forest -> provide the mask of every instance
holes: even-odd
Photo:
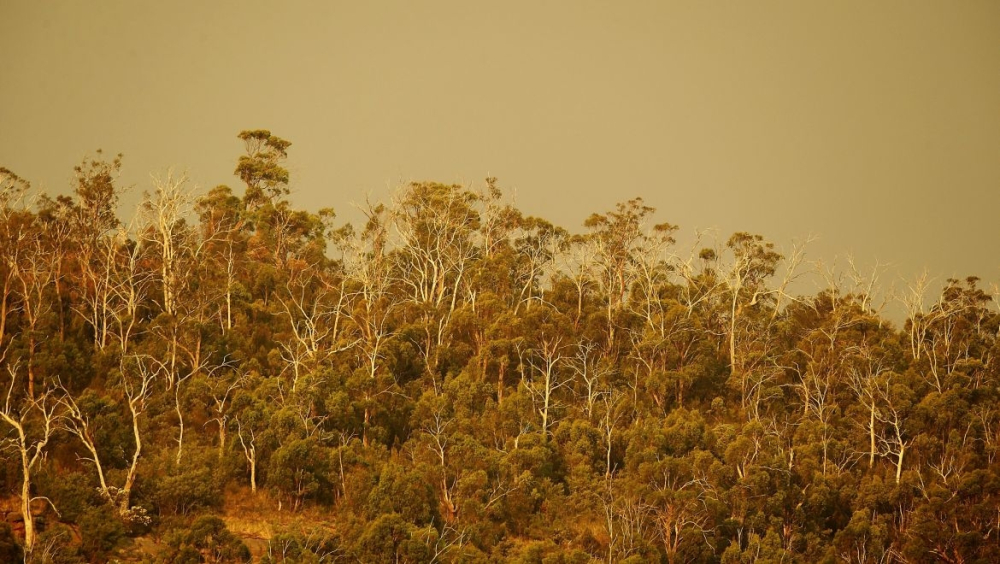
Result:
[[[743,232],[686,247],[675,240],[680,231],[637,197],[590,216],[576,233],[518,211],[494,177],[477,187],[429,182],[408,182],[383,202],[365,201],[358,226],[338,222],[332,210],[304,211],[290,204],[289,142],[265,130],[242,131],[234,184],[199,193],[183,175],[155,176],[132,217],[120,217],[122,156],[92,155],[76,166],[68,195],[41,194],[13,171],[0,167],[0,511],[0,562],[523,563],[983,563],[1000,561],[1000,400],[998,295],[974,277],[947,280],[938,296],[925,277],[905,284],[889,298],[878,270],[810,264],[801,245],[784,250],[760,235]],[[814,294],[802,294],[802,275],[823,281]],[[905,310],[905,321],[890,320],[889,302]]]

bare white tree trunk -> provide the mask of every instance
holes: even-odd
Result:
[[[58,416],[56,412],[59,404],[52,396],[51,391],[34,398],[25,398],[19,402],[15,394],[15,383],[17,379],[18,364],[7,365],[7,376],[9,383],[3,405],[0,411],[0,420],[12,429],[14,437],[5,441],[18,453],[22,472],[20,507],[25,529],[24,551],[25,561],[29,561],[37,540],[37,534],[34,515],[31,510],[32,497],[31,492],[33,473],[45,455],[45,449],[54,430]],[[33,429],[29,436],[29,425]]]

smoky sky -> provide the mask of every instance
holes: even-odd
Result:
[[[242,148],[235,135],[242,129],[265,128],[293,143],[290,153],[294,205],[313,210],[329,206],[351,221],[351,202],[381,198],[411,179],[480,184],[487,175],[496,176],[522,209],[578,232],[586,216],[638,195],[658,209],[655,219],[680,225],[682,241],[709,227],[723,239],[736,230],[759,233],[783,248],[812,234],[807,258],[829,261],[852,252],[863,265],[890,263],[892,276],[909,277],[926,268],[937,279],[975,274],[989,281],[999,280],[1000,142],[1000,2],[584,2],[5,2],[0,8],[0,163],[49,192],[69,192],[73,166],[96,149],[125,154],[123,182],[133,187],[131,204],[151,185],[149,175],[182,170],[202,189],[239,182],[231,173]]]

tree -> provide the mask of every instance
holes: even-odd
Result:
[[[26,563],[30,559],[38,539],[32,505],[35,500],[48,498],[33,497],[32,492],[33,473],[37,470],[45,457],[50,439],[55,431],[58,418],[58,403],[50,389],[37,397],[22,397],[17,388],[17,363],[6,365],[6,379],[9,379],[3,405],[0,409],[0,419],[15,436],[6,438],[2,441],[12,447],[19,457],[21,476],[20,501],[20,511],[24,524],[24,550]]]
[[[54,276],[52,265],[52,251],[47,248],[38,227],[29,227],[30,234],[23,242],[23,249],[18,260],[9,265],[19,286],[19,301],[20,309],[26,322],[24,332],[27,342],[27,355],[26,368],[28,376],[28,393],[30,398],[35,398],[36,378],[36,364],[35,359],[39,337],[41,333],[43,318],[51,311],[52,299],[49,292]]]
[[[330,463],[325,450],[320,447],[314,437],[286,441],[272,455],[268,483],[277,489],[278,493],[292,500],[292,510],[297,511],[308,498],[319,496],[330,490]]]
[[[775,250],[773,243],[767,242],[759,235],[740,232],[731,235],[726,244],[728,262],[718,268],[717,272],[728,294],[728,303],[725,315],[731,378],[737,383],[740,394],[741,407],[749,411],[751,417],[756,417],[763,400],[769,396],[769,389],[778,372],[773,362],[773,344],[769,338],[787,286],[795,277],[795,271],[802,257],[802,247],[795,248],[785,268],[785,274],[778,287],[772,288],[767,284],[776,273],[778,266],[784,257]],[[712,258],[722,254],[711,252]]]
[[[526,351],[526,361],[530,369],[527,376],[523,379],[522,383],[531,396],[541,420],[539,429],[544,441],[549,441],[550,428],[554,419],[553,410],[560,405],[556,400],[555,395],[556,391],[571,383],[571,379],[562,374],[562,367],[566,359],[562,344],[562,338],[557,337],[544,337],[539,343],[537,348]]]
[[[27,213],[24,207],[24,199],[31,184],[6,168],[0,166],[0,274],[2,274],[2,289],[0,289],[0,347],[4,347],[7,333],[7,325],[15,284],[16,268],[13,266],[19,263],[23,240],[27,235],[24,225],[24,219]]]
[[[234,303],[239,295],[247,290],[239,280],[247,267],[245,258],[247,246],[246,219],[243,215],[240,201],[227,186],[218,186],[202,197],[198,199],[195,207],[199,215],[205,259],[202,263],[204,270],[200,277],[206,282],[219,280],[219,295],[223,296],[222,306],[219,310],[219,323],[223,331],[232,330],[234,323]]]
[[[428,447],[437,459],[438,464],[437,473],[439,477],[439,493],[445,520],[450,524],[454,524],[459,514],[459,507],[455,498],[455,489],[458,479],[449,476],[448,459],[449,450],[448,446],[449,442],[448,427],[451,421],[444,418],[443,412],[439,409],[434,413],[430,422],[421,430],[429,440]]]
[[[241,389],[245,382],[245,375],[229,367],[214,375],[202,380],[202,384],[207,390],[207,394],[211,398],[210,409],[213,416],[209,421],[215,423],[218,427],[218,458],[222,459],[226,450],[229,422],[232,409],[232,401],[235,394]]]
[[[911,350],[914,360],[926,361],[928,382],[940,394],[954,384],[954,377],[959,374],[971,378],[977,387],[982,384],[982,378],[992,358],[990,353],[996,337],[996,331],[992,330],[995,323],[986,307],[992,298],[978,286],[979,278],[972,276],[962,282],[955,279],[948,279],[937,303],[925,313],[922,306],[923,289],[926,285],[926,278],[920,279],[913,285],[906,304],[910,316],[907,322],[911,343]]]
[[[646,217],[655,212],[654,208],[645,205],[642,198],[635,198],[626,202],[618,203],[615,211],[591,215],[583,224],[591,231],[586,240],[593,249],[597,260],[593,264],[595,271],[594,276],[606,301],[606,315],[608,326],[608,345],[614,342],[617,311],[628,305],[634,282],[644,275],[649,282],[648,264],[643,264],[643,250],[652,251],[673,242],[671,234],[677,227],[666,223],[653,226],[649,234],[645,232]]]
[[[248,209],[255,210],[265,202],[274,200],[288,194],[289,171],[282,166],[291,143],[272,134],[266,129],[240,131],[238,138],[244,142],[245,154],[240,157],[234,173],[248,186],[244,199]]]
[[[159,250],[160,282],[162,286],[162,308],[165,314],[173,316],[176,312],[178,296],[187,280],[190,268],[185,265],[186,255],[194,254],[190,229],[186,224],[186,218],[192,213],[195,198],[191,189],[186,186],[187,178],[183,176],[176,178],[169,171],[164,178],[153,177],[154,193],[145,195],[141,208],[144,217],[140,228],[143,240]]]
[[[120,154],[111,161],[101,159],[102,152],[98,150],[96,159],[86,160],[75,168],[76,180],[74,191],[77,199],[73,212],[76,265],[80,273],[78,283],[83,304],[76,310],[93,328],[95,348],[102,349],[107,345],[111,315],[109,311],[112,295],[109,279],[117,258],[115,241],[120,223],[116,212],[121,193],[116,183],[122,167],[122,158]]]
[[[475,234],[480,225],[480,216],[475,207],[479,199],[477,195],[461,186],[430,183],[410,183],[394,199],[390,215],[393,227],[399,239],[398,270],[402,282],[414,302],[438,307],[447,306],[449,312],[454,311],[459,295],[459,288],[476,251]]]
[[[876,419],[882,424],[882,429],[877,437],[882,454],[895,459],[895,481],[898,485],[901,480],[905,455],[908,446],[912,443],[912,439],[907,436],[905,410],[911,402],[905,396],[909,395],[905,387],[893,380],[892,373],[888,373],[886,378],[878,382],[874,390],[881,405],[875,412]]]
[[[644,470],[650,474],[648,486],[649,500],[654,512],[657,525],[657,535],[661,542],[669,564],[698,561],[703,555],[696,545],[706,543],[710,528],[710,514],[700,489],[704,489],[705,485],[689,473],[685,467],[690,461],[675,459],[666,459]]]
[[[868,439],[868,465],[870,469],[874,467],[875,458],[878,453],[879,415],[881,402],[883,398],[882,390],[886,379],[891,377],[887,359],[871,347],[862,344],[852,362],[848,364],[849,378],[848,383],[859,403],[865,409],[867,416],[864,425]]]
[[[565,251],[569,243],[569,234],[563,229],[543,219],[532,217],[527,217],[520,221],[520,236],[513,242],[518,257],[516,277],[520,287],[513,313],[517,315],[522,305],[526,308],[530,308],[546,270],[550,268],[560,253]]]
[[[106,466],[99,451],[96,434],[91,424],[91,414],[86,412],[64,387],[60,401],[67,414],[63,420],[64,428],[81,442],[91,456],[85,459],[93,464],[99,476],[101,496],[115,507],[119,517],[128,522],[148,524],[149,520],[143,508],[131,506],[131,495],[137,476],[140,458],[143,450],[141,418],[148,408],[155,381],[162,377],[163,363],[138,355],[130,355],[121,359],[119,370],[120,384],[119,388],[130,417],[132,436],[134,442],[133,451],[121,487],[112,485],[106,479]]]

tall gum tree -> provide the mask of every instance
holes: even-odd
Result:
[[[117,216],[117,208],[123,190],[117,185],[122,166],[122,154],[109,161],[103,158],[101,151],[97,151],[97,156],[82,163],[74,168],[75,174],[74,194],[76,199],[73,209],[73,233],[76,244],[74,249],[76,268],[80,273],[78,283],[81,302],[76,310],[93,329],[94,345],[95,349],[103,349],[108,345],[110,333],[112,290],[110,286],[111,273],[117,260],[115,243],[121,224]]]
[[[642,279],[644,269],[653,266],[646,261],[663,245],[673,243],[671,233],[677,228],[667,223],[656,225],[647,233],[646,222],[656,209],[646,205],[642,198],[635,198],[618,204],[615,210],[601,214],[592,214],[583,224],[589,231],[585,240],[593,250],[593,276],[605,300],[608,338],[608,347],[615,342],[617,313],[629,305],[633,284]]]
[[[272,134],[268,129],[242,130],[237,137],[244,142],[245,154],[240,157],[234,173],[247,185],[244,201],[250,210],[256,209],[267,201],[271,201],[288,194],[289,172],[282,164],[288,155],[287,151],[292,143]]]
[[[47,391],[37,397],[25,397],[16,385],[17,377],[17,363],[8,362],[5,367],[6,392],[0,411],[0,421],[13,433],[12,437],[4,439],[0,444],[6,443],[15,451],[21,471],[20,504],[20,511],[24,525],[24,544],[25,562],[30,562],[38,537],[32,503],[37,500],[50,501],[43,497],[33,497],[32,490],[34,473],[42,463],[47,453],[49,442],[56,430],[56,424],[59,418],[58,408],[59,404],[51,391]]]
[[[481,250],[479,245],[481,221],[479,209],[481,195],[464,186],[433,183],[410,183],[394,196],[389,215],[395,246],[393,253],[395,276],[407,299],[414,327],[422,336],[413,343],[420,351],[427,375],[438,385],[440,351],[450,345],[451,323],[456,310],[470,293],[461,290],[469,283]]]
[[[246,223],[242,213],[240,200],[228,186],[218,186],[197,200],[195,208],[200,220],[201,237],[204,243],[204,260],[200,262],[202,267],[201,280],[205,283],[209,283],[221,298],[218,319],[223,332],[227,332],[233,328],[235,321],[235,304],[240,293],[246,293],[241,280],[248,266],[246,262],[247,236],[245,231]]]
[[[144,242],[158,250],[162,299],[161,306],[164,313],[173,316],[177,310],[177,302],[183,286],[187,279],[188,266],[197,250],[197,244],[187,220],[192,215],[195,199],[193,188],[189,186],[186,176],[175,177],[172,172],[168,172],[164,177],[153,177],[154,192],[145,194],[140,210],[141,218],[140,231]]]
[[[53,266],[54,251],[46,247],[46,242],[38,225],[34,222],[27,226],[27,235],[22,242],[23,251],[19,253],[18,260],[9,265],[17,282],[18,292],[18,302],[24,322],[22,333],[26,341],[27,356],[26,363],[28,393],[30,398],[34,399],[37,379],[37,370],[36,355],[40,339],[44,340],[43,326],[45,317],[52,309],[53,297],[50,292],[55,274]]]
[[[156,381],[162,378],[163,364],[141,355],[127,355],[121,359],[119,370],[120,381],[118,388],[128,413],[134,443],[125,474],[120,487],[108,482],[107,463],[101,456],[97,441],[97,433],[91,422],[92,414],[88,413],[64,387],[60,402],[66,411],[62,421],[62,427],[82,443],[89,455],[85,460],[93,464],[100,482],[100,493],[115,509],[122,520],[146,522],[144,509],[131,507],[131,495],[138,474],[139,464],[143,450],[144,415],[148,408]]]
[[[15,294],[17,265],[20,261],[20,256],[23,246],[23,241],[27,234],[25,230],[25,221],[30,215],[25,206],[25,199],[31,184],[6,168],[0,167],[0,348],[6,347],[8,320]]]
[[[783,277],[773,286],[772,281],[784,257],[760,235],[737,232],[727,240],[724,252],[703,251],[702,255],[712,259],[726,299],[724,318],[731,378],[740,392],[741,407],[754,417],[758,410],[762,396],[780,370],[773,362],[773,334],[782,299],[786,294],[787,287],[794,279],[803,255],[803,245],[794,247],[785,265]]]

